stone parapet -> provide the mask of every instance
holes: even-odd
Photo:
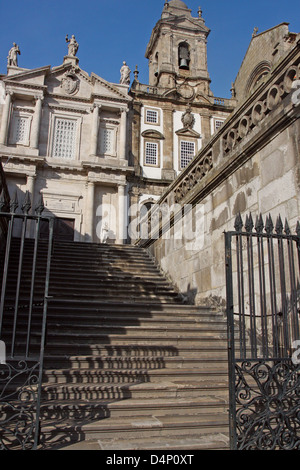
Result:
[[[159,263],[162,269],[172,280],[181,293],[185,293],[189,301],[199,304],[223,306],[226,295],[225,270],[224,231],[233,230],[235,217],[240,214],[252,213],[254,220],[256,215],[261,213],[264,217],[270,213],[275,220],[279,213],[288,220],[290,227],[294,228],[299,217],[300,198],[299,159],[300,114],[298,81],[300,77],[300,43],[278,65],[273,71],[247,100],[231,114],[222,127],[209,141],[187,167],[168,188],[141,222],[141,226],[146,227],[142,238],[135,243],[149,250]],[[167,210],[167,218],[163,215]]]

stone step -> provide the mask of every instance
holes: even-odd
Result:
[[[56,445],[57,450],[72,451],[83,450],[119,451],[123,450],[127,451],[132,450],[137,451],[141,450],[156,451],[164,451],[164,456],[168,455],[168,451],[186,450],[187,456],[191,454],[191,451],[222,451],[229,450],[229,438],[228,433],[204,433],[201,435],[192,435],[183,436],[180,434],[172,436],[164,436],[164,440],[160,437],[139,438],[135,437],[131,439],[121,438],[104,438],[92,440],[79,440],[82,438],[78,435],[78,442],[68,445],[57,442]],[[159,456],[154,452],[147,461],[152,465],[157,465],[157,460]],[[174,458],[179,463],[182,460]],[[186,457],[186,462],[191,461]],[[73,435],[74,441],[77,435]],[[144,455],[140,458],[144,459]],[[133,454],[138,457],[138,454]],[[194,459],[191,459],[192,464]]]
[[[113,442],[120,448],[150,448],[158,442],[162,449],[172,445],[177,449],[178,438],[185,446],[225,448],[228,434],[228,380],[226,323],[222,314],[215,310],[183,304],[183,298],[162,274],[147,251],[131,246],[103,245],[54,241],[54,248],[51,269],[42,394],[42,438],[53,448],[61,442],[84,439],[86,445],[92,447],[96,441],[99,449],[109,448]],[[36,289],[31,329],[31,359],[38,357],[44,296],[44,280],[48,245],[43,242],[40,246],[40,254],[36,275]],[[33,249],[33,241],[26,241],[18,315],[17,354],[24,346],[27,332],[29,295]],[[8,298],[5,307],[7,333],[11,328],[14,314],[16,265],[17,255],[12,255],[7,287]],[[213,442],[213,435],[221,437]],[[16,251],[20,245],[14,241]]]
[[[219,434],[221,433],[226,435],[228,431],[228,419],[226,415],[213,416],[202,414],[204,415],[186,416],[179,416],[139,417],[116,419],[102,420],[85,424],[76,427],[76,432],[84,436],[86,440],[105,439],[115,439],[122,438],[131,439],[140,438],[147,439],[155,437],[166,438],[164,437],[177,436],[180,432],[180,436],[196,436],[201,437],[213,433]],[[57,432],[65,433],[67,432],[72,435],[72,430],[75,430],[71,423],[54,426]],[[43,425],[43,433],[46,434],[53,432],[53,427],[49,426]]]
[[[190,332],[194,335],[201,334],[206,335],[222,335],[226,334],[226,326],[222,322],[201,320],[197,321],[189,318],[172,318],[167,316],[159,315],[147,318],[124,316],[125,317],[113,316],[109,317],[102,315],[85,315],[82,313],[79,315],[65,316],[61,313],[54,313],[48,312],[47,319],[47,323],[48,327],[52,332],[58,329],[68,328],[69,331],[75,332],[79,329],[84,329],[87,333],[91,331],[111,334],[118,332],[126,333],[131,331],[135,334],[138,330],[143,334],[145,329],[155,334],[166,330],[172,334],[177,331],[183,331],[185,334]],[[28,320],[28,312],[21,311],[18,315],[18,328],[27,330]],[[42,316],[40,312],[39,315],[33,315],[31,323],[31,331],[37,331],[41,328]],[[6,318],[5,324],[6,328],[11,328],[13,324],[13,314],[10,318]]]
[[[53,424],[55,420],[62,420],[66,415],[70,419],[76,420],[79,418],[87,420],[98,420],[108,418],[119,418],[121,417],[130,418],[138,416],[148,417],[155,416],[182,416],[207,414],[208,410],[212,415],[223,413],[227,414],[228,408],[226,400],[219,398],[204,397],[201,399],[194,398],[184,399],[172,399],[164,398],[148,400],[144,399],[137,400],[131,399],[124,400],[91,402],[76,400],[67,403],[50,401],[49,402],[43,401],[41,408],[41,417],[45,424],[49,421]]]
[[[42,396],[44,400],[58,400],[62,401],[77,400],[88,400],[89,402],[103,400],[142,399],[177,398],[205,397],[212,393],[214,397],[227,398],[228,390],[228,381],[225,376],[213,381],[208,379],[189,381],[180,382],[177,378],[174,382],[168,380],[151,383],[152,382],[144,382],[124,384],[52,384],[43,386]]]
[[[227,379],[228,372],[226,368],[221,369],[220,364],[217,370],[206,369],[200,370],[197,368],[182,368],[178,369],[174,368],[170,369],[165,368],[149,369],[105,369],[101,370],[97,369],[82,369],[78,370],[58,369],[48,369],[44,370],[44,378],[43,382],[45,386],[56,384],[54,385],[88,384],[115,384],[119,385],[127,383],[136,383],[149,382],[154,383],[164,380],[174,381],[178,380],[181,381],[198,380],[198,381],[210,379],[214,383],[219,381],[221,377]]]
[[[173,304],[155,305],[136,302],[133,304],[127,305],[123,303],[113,301],[109,302],[76,301],[60,300],[52,298],[48,306],[48,319],[61,319],[67,322],[83,319],[87,321],[99,320],[100,321],[119,321],[123,323],[127,321],[132,321],[136,322],[143,321],[157,321],[161,320],[164,322],[173,321],[177,323],[210,324],[214,326],[221,325],[226,325],[223,316],[217,313],[210,312],[206,309],[201,310],[195,309],[191,306],[187,306],[182,304]],[[43,309],[43,302],[35,306],[33,312],[34,317],[37,319],[41,318]],[[27,310],[24,308],[19,308],[18,318],[27,318],[28,314],[28,306]],[[28,298],[25,304],[29,306]]]
[[[197,334],[194,329],[187,334],[181,329],[171,332],[167,329],[164,331],[158,331],[152,330],[150,335],[149,328],[142,332],[137,327],[135,331],[123,328],[116,334],[109,332],[91,332],[81,331],[75,332],[57,330],[53,331],[49,330],[47,334],[48,340],[48,344],[52,342],[56,343],[71,344],[81,345],[88,344],[101,344],[120,345],[125,344],[151,346],[172,346],[176,347],[182,345],[202,345],[209,346],[218,345],[224,347],[227,343],[227,337],[218,337],[211,335],[205,335],[201,333]],[[39,339],[39,334],[32,333],[32,341]]]
[[[101,370],[111,369],[115,370],[124,369],[157,369],[166,368],[170,369],[195,368],[201,372],[207,370],[213,371],[221,369],[226,371],[228,367],[227,357],[224,353],[224,357],[200,359],[198,357],[180,356],[104,356],[71,356],[67,357],[58,355],[54,356],[46,356],[44,361],[45,369],[53,369],[82,370],[103,369]]]

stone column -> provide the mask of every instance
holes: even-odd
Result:
[[[91,146],[90,151],[91,155],[97,155],[98,136],[99,128],[99,114],[101,106],[97,105],[94,105],[93,112],[92,121],[91,140]]]
[[[9,91],[6,95],[6,99],[4,104],[2,117],[0,133],[0,144],[6,145],[7,141],[7,136],[9,124],[9,120],[11,104],[12,100],[13,93]]]
[[[175,179],[174,161],[173,150],[173,130],[174,124],[173,126],[174,113],[172,108],[170,104],[170,106],[163,107],[164,136],[165,138],[163,144],[163,157],[162,174],[162,178],[167,180],[171,180],[171,181]]]
[[[35,111],[33,119],[32,131],[31,138],[31,147],[35,149],[38,149],[39,145],[39,135],[40,127],[42,112],[42,104],[43,98],[41,97],[37,97],[36,100]]]
[[[35,215],[34,195],[35,189],[35,178],[37,177],[28,174],[27,179],[27,190],[28,190],[30,194],[31,206],[31,215]],[[29,237],[34,237],[35,233],[34,231],[35,229],[35,224],[32,220],[27,222],[27,227],[26,236]]]
[[[120,132],[120,137],[119,146],[120,144],[119,153],[119,158],[122,159],[126,159],[126,146],[127,126],[127,114],[128,110],[125,108],[121,108],[121,113]]]
[[[34,212],[34,199],[35,181],[35,176],[29,175],[27,177],[27,190],[29,191],[31,200],[32,212],[33,214]]]
[[[87,187],[86,209],[85,220],[85,237],[86,241],[91,242],[93,242],[94,216],[94,203],[95,187],[95,183],[93,182],[88,182]]]
[[[127,217],[125,215],[127,211],[125,192],[125,185],[118,185],[118,238],[117,243],[122,244],[126,241],[127,238],[126,231],[125,221]]]

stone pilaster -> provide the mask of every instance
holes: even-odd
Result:
[[[117,243],[122,244],[126,241],[127,237],[126,233],[125,220],[127,224],[127,215],[126,217],[127,209],[125,191],[125,185],[118,185],[118,238]]]
[[[92,123],[91,138],[91,147],[90,151],[91,155],[97,155],[98,138],[99,128],[99,117],[101,105],[95,105],[93,109]]]
[[[31,138],[31,147],[35,149],[38,149],[39,145],[39,136],[40,126],[42,114],[42,104],[43,98],[41,97],[37,97],[36,100],[35,111],[33,119],[32,129]]]
[[[120,130],[120,134],[119,147],[120,145],[119,152],[119,158],[122,159],[126,159],[126,147],[127,141],[126,143],[127,129],[127,116],[128,110],[125,108],[121,108],[121,113]]]
[[[5,103],[4,103],[2,119],[1,123],[0,136],[0,144],[6,145],[7,141],[7,137],[9,125],[10,112],[13,94],[12,92],[8,92],[6,95]]]
[[[164,136],[165,138],[163,144],[163,156],[162,175],[162,179],[171,180],[175,178],[173,151],[173,110],[171,106],[163,107],[164,119],[163,118],[164,126]]]
[[[93,242],[94,217],[94,211],[95,187],[95,183],[90,181],[87,184],[87,192],[86,203],[85,224],[85,238],[87,242]]]

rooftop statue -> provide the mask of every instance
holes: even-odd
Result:
[[[131,71],[129,67],[127,65],[125,61],[124,60],[123,65],[120,70],[121,75],[120,84],[130,85],[130,75]]]
[[[8,59],[7,65],[9,66],[13,66],[18,67],[18,58],[17,56],[21,54],[19,47],[16,43],[13,43],[13,47],[9,51],[7,59]]]
[[[72,56],[75,57],[78,50],[79,46],[78,42],[76,40],[74,35],[73,34],[70,40],[68,37],[68,35],[66,35],[66,41],[68,44],[68,56]]]

